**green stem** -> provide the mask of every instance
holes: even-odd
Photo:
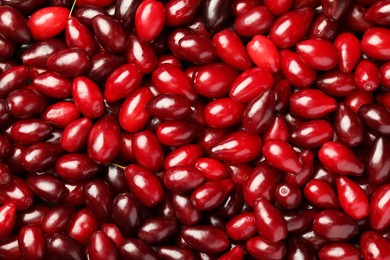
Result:
[[[71,8],[69,15],[69,18],[71,18],[72,13],[74,9],[75,5],[77,1],[78,0],[74,0],[74,1]]]
[[[110,163],[110,164],[119,168],[124,169],[125,167],[114,163]]]

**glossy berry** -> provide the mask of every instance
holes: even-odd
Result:
[[[145,1],[139,5],[135,14],[135,28],[138,35],[141,41],[151,41],[157,37],[160,33],[164,24],[165,20],[165,10],[163,4],[157,1],[151,0],[147,0],[149,1]]]
[[[50,38],[58,34],[65,29],[66,24],[69,16],[69,9],[62,7],[47,7],[42,9],[41,9],[36,12],[29,18],[28,22],[33,37],[38,40],[42,40]]]

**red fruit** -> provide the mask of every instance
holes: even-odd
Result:
[[[308,65],[314,69],[319,70],[329,70],[335,67],[338,63],[338,55],[337,50],[334,45],[330,42],[325,40],[319,39],[312,39],[306,40],[301,42],[296,45],[297,51],[299,55]]]
[[[194,255],[190,249],[177,247],[178,246],[161,246],[158,251],[158,255],[163,259],[179,259],[194,260],[196,259]]]
[[[271,12],[274,16],[278,16],[283,14],[287,12],[292,6],[293,2],[292,0],[281,0],[275,1],[269,0],[265,0],[264,3],[264,4]]]
[[[40,171],[44,171],[48,169],[54,165],[57,159],[58,159],[62,152],[61,147],[57,144],[53,144],[46,142],[39,142],[41,143],[36,143],[26,148],[21,156],[21,162],[24,168],[28,171],[33,172]]]
[[[366,127],[374,131],[374,132],[378,132],[382,134],[386,134],[390,132],[390,112],[384,107],[378,104],[368,104],[360,107],[359,112],[358,110],[358,115],[361,120]]]
[[[267,241],[264,237],[260,236],[256,236],[246,241],[246,246],[245,244],[246,249],[251,256],[256,257],[261,255],[263,258],[268,259],[275,259],[279,260],[284,259],[284,258],[286,254],[286,246],[284,242],[282,241],[275,243],[271,243]]]
[[[42,222],[41,227],[44,232],[50,236],[54,234],[55,233],[60,233],[66,230],[73,218],[75,211],[74,207],[73,207],[69,205],[62,205],[64,206],[59,206],[49,209],[46,213],[42,220]]]
[[[380,68],[381,79],[381,83],[384,87],[389,88],[390,86],[390,64],[389,62],[385,62]]]
[[[0,18],[3,22],[0,26],[0,33],[9,39],[21,43],[27,43],[31,41],[31,32],[29,27],[26,21],[23,16],[16,8],[9,6],[6,4],[1,6],[0,11]]]
[[[302,202],[302,194],[298,186],[292,185],[294,184],[282,183],[284,184],[280,184],[276,187],[275,194],[275,198],[279,205],[280,205],[284,208],[288,209],[292,209],[296,208],[300,206]]]
[[[227,179],[225,180],[208,182],[202,185],[193,191],[191,197],[191,201],[195,208],[199,210],[210,210],[218,206],[226,199],[229,194],[233,189],[233,182]]]
[[[388,241],[379,234],[374,231],[366,231],[361,235],[360,240],[360,246],[363,257],[368,260],[381,259],[386,259],[390,257],[390,242]]]
[[[162,148],[156,136],[149,130],[145,130],[137,133],[133,135],[132,142],[132,147],[135,158],[138,163],[142,166],[152,171],[156,171],[160,169],[163,163],[164,155]]]
[[[165,23],[167,26],[174,27],[184,25],[192,20],[196,15],[198,8],[200,5],[201,1],[199,0],[171,0],[165,5],[166,19]]]
[[[202,156],[203,152],[202,148],[200,145],[196,144],[188,144],[190,145],[185,145],[178,148],[173,151],[166,156],[164,160],[164,168],[167,170],[173,167],[178,166],[194,166],[197,160]]]
[[[170,237],[176,232],[177,228],[176,220],[160,217],[154,217],[147,220],[140,225],[138,232],[138,237],[150,245],[156,245],[166,241]]]
[[[211,63],[202,66],[198,68],[193,78],[194,88],[198,94],[206,97],[215,98],[222,98],[228,93],[231,86],[233,82],[239,74],[238,70],[224,63]]]
[[[246,103],[250,102],[266,91],[271,89],[274,83],[273,75],[266,69],[258,68],[252,68],[242,73],[235,79],[230,88],[229,95],[234,101],[242,103]]]
[[[78,108],[83,115],[87,117],[92,119],[100,117],[104,112],[103,96],[101,91],[95,83],[86,77],[82,76],[76,77],[73,81],[73,86],[72,95],[75,103]]]
[[[243,196],[245,201],[248,205],[253,206],[257,197],[261,196],[270,201],[274,201],[275,192],[276,188],[281,181],[281,173],[271,166],[265,161],[256,166],[253,170],[254,171],[247,173],[250,174],[246,181],[243,180],[244,184],[243,189]]]
[[[257,135],[251,134],[244,131],[237,131],[225,137],[211,147],[211,152],[213,157],[217,159],[227,161],[231,163],[243,163],[248,162],[252,160],[261,154],[262,144],[261,138]]]
[[[233,0],[219,1],[221,0],[213,0],[204,2],[203,7],[202,14],[202,18],[206,27],[210,32],[214,33],[220,31],[224,28],[226,28],[232,11],[231,7],[233,3]]]
[[[270,30],[269,37],[272,42],[279,48],[288,48],[299,42],[305,35],[314,16],[314,11],[310,8],[304,8],[288,12],[279,17],[273,24]]]
[[[343,73],[337,70],[333,70],[319,76],[316,82],[316,87],[323,91],[327,94],[335,97],[342,96],[346,96],[351,95],[355,93],[358,93],[354,77],[354,75],[350,73]]]
[[[129,94],[139,86],[142,80],[142,76],[139,71],[134,65],[130,64],[125,64],[116,69],[107,79],[106,86],[104,92],[104,96],[107,101],[113,102],[128,96]]]
[[[339,205],[338,199],[335,192],[329,183],[323,180],[311,179],[307,184],[303,190],[303,193],[306,198],[311,204],[316,206],[316,207],[328,209],[336,209],[340,206]]]
[[[134,164],[130,164],[125,169],[125,174],[126,180],[130,189],[134,195],[141,203],[147,207],[151,207],[154,206],[162,200],[164,192],[162,185],[160,181],[155,174],[150,171],[140,167]]]
[[[335,132],[340,140],[342,142],[349,147],[353,147],[359,145],[363,141],[364,135],[364,131],[363,126],[360,120],[356,114],[347,106],[343,104],[340,104],[336,112],[335,119]]]
[[[64,130],[61,137],[61,148],[68,152],[77,152],[83,149],[87,143],[88,136],[93,124],[91,120],[87,118],[83,118],[76,120],[69,124]]]
[[[84,191],[85,201],[89,209],[101,220],[105,222],[109,222],[112,218],[112,205],[113,195],[110,186],[105,182],[101,180],[94,180],[89,182],[84,185]]]
[[[164,25],[165,19],[165,10],[164,5],[160,2],[153,0],[148,0],[142,2],[138,7],[135,14],[135,28],[139,38],[142,41],[151,41],[155,39],[161,32]]]
[[[91,65],[87,72],[88,77],[97,83],[99,83],[103,82],[109,77],[112,72],[125,62],[125,58],[121,56],[117,56],[110,53],[106,51],[103,51],[91,57]]]
[[[79,210],[74,217],[71,222],[66,232],[68,235],[80,244],[83,245],[87,244],[93,234],[98,228],[99,224],[98,220],[90,210],[86,208],[82,208],[84,209]]]
[[[212,127],[219,128],[223,128],[232,126],[240,122],[243,115],[244,109],[243,105],[234,101],[233,99],[229,98],[222,98],[214,100],[206,105],[204,113],[206,124]]]
[[[191,105],[188,99],[182,95],[174,94],[161,94],[157,96],[147,104],[146,109],[149,114],[164,120],[175,120],[184,119],[188,117],[192,113],[191,109]]]
[[[115,260],[120,260],[118,248],[117,247],[111,239],[102,231],[96,231],[92,236],[89,242],[88,247],[88,253],[89,259],[94,260],[102,260],[106,259]]]
[[[284,75],[289,82],[294,86],[301,88],[307,88],[315,82],[317,76],[317,72],[302,60],[302,59],[298,54],[286,49],[280,52],[281,62],[281,67]]]
[[[21,65],[19,66],[15,66],[4,72],[0,74],[0,95],[4,97],[5,97],[10,93],[13,91],[21,88],[27,84],[27,80],[29,76],[28,73],[28,68],[25,66]]]
[[[329,0],[322,0],[321,2],[323,9],[324,14],[329,18],[333,20],[338,20],[345,14],[348,9],[348,8],[350,1],[348,0],[344,1],[338,0],[339,1]]]
[[[286,223],[281,212],[265,199],[261,197],[255,201],[254,208],[254,213],[256,225],[256,228],[260,235],[268,241],[272,243],[276,243],[281,241],[287,237],[288,232]]]
[[[346,21],[348,26],[354,30],[360,32],[364,32],[368,30],[369,28],[373,27],[373,24],[364,18],[364,15],[367,9],[367,7],[363,4],[357,3],[356,4],[354,0],[350,5],[349,11],[346,14]]]
[[[370,181],[377,184],[381,184],[386,182],[388,180],[390,172],[388,168],[390,167],[390,158],[387,151],[390,149],[390,144],[388,139],[384,137],[378,137],[372,146],[369,151],[367,162],[367,174]]]
[[[157,66],[157,57],[155,51],[150,43],[146,42],[141,42],[136,36],[130,35],[128,41],[128,45],[126,49],[126,57],[128,62],[134,64],[139,70],[143,74],[148,74],[154,71]],[[138,0],[132,2],[134,3],[138,2]],[[124,2],[126,1],[121,1]]]
[[[102,14],[98,14],[92,18],[92,23],[95,34],[100,43],[109,51],[113,53],[121,53],[125,51],[127,42],[127,36],[122,26],[119,22],[112,18]]]
[[[303,257],[303,259],[316,259],[315,253],[313,252],[309,246],[310,245],[305,244],[302,239],[298,236],[292,236],[294,237],[290,237],[287,241],[287,252],[286,254],[287,258],[285,259],[294,259],[295,256]]]
[[[19,247],[22,254],[25,259],[44,259],[46,252],[46,238],[42,231],[39,227],[34,225],[26,226],[19,232],[18,241]]]
[[[32,14],[28,21],[29,26],[33,37],[38,40],[43,40],[51,38],[57,35],[64,30],[66,25],[69,18],[69,9],[62,7],[55,7],[51,6],[40,9]]]
[[[67,77],[73,77],[78,76],[86,72],[90,66],[90,61],[88,56],[86,52],[81,49],[73,47],[75,48],[70,48],[59,51],[50,56],[47,60],[47,66],[49,70],[57,73],[62,76]]]
[[[113,213],[112,215],[114,222],[123,234],[128,234],[135,231],[135,229],[139,224],[141,215],[140,208],[139,204],[136,198],[130,193],[122,193],[114,198],[112,206]],[[118,239],[123,241],[123,236],[116,239]],[[121,234],[119,230],[119,234]]]
[[[29,177],[26,181],[27,184],[34,194],[41,199],[50,203],[59,203],[63,201],[66,195],[66,190],[65,185],[52,175],[46,174],[41,174],[43,175]]]
[[[382,60],[388,60],[390,57],[390,34],[389,30],[384,28],[378,27],[374,27],[369,29],[365,32],[361,41],[361,46],[364,53],[368,56],[375,59]]]
[[[301,209],[303,210],[289,211],[285,211],[283,212],[283,216],[287,224],[287,228],[289,232],[293,234],[296,233],[302,233],[302,231],[307,230],[312,224],[315,217],[317,213],[317,211],[313,209]]]
[[[284,79],[275,84],[275,110],[280,113],[285,111],[287,108],[289,104],[290,93],[291,89],[291,85],[288,80]]]
[[[149,114],[147,112],[145,108],[148,102],[153,99],[154,95],[149,88],[139,88],[132,93],[126,98],[121,107],[119,112],[118,119],[120,126],[125,130],[131,132],[136,132],[142,129],[146,124],[149,118]]]
[[[15,224],[15,218],[16,208],[14,204],[12,203],[5,203],[0,209],[0,227],[1,225],[0,240],[1,242],[5,241],[11,234],[13,231]]]
[[[34,198],[32,193],[30,189],[27,185],[25,181],[19,177],[13,176],[9,184],[1,189],[0,194],[0,203],[4,204],[11,203],[15,205],[16,210],[24,210],[30,207],[33,203]],[[9,213],[12,213],[12,208],[6,207],[3,209],[10,209]]]
[[[252,37],[258,35],[265,34],[270,28],[273,22],[273,18],[270,10],[263,6],[257,6],[252,8],[246,12],[237,17],[234,23],[234,30],[241,36],[248,37]]]
[[[26,145],[30,145],[44,140],[50,137],[51,131],[50,125],[42,120],[38,119],[23,119],[16,122],[11,126],[10,137],[12,141]]]
[[[339,68],[343,73],[348,73],[352,72],[355,67],[360,59],[361,55],[361,48],[359,39],[351,33],[346,32],[338,35],[334,43],[337,50],[339,62]]]
[[[225,165],[219,161],[215,159],[211,158],[199,158],[196,162],[194,166],[197,170],[201,172],[206,180],[210,181],[219,180],[229,177],[229,174],[227,169]]]
[[[111,115],[107,115],[98,120],[93,127],[92,127],[88,137],[88,142],[87,147],[89,159],[90,158],[101,164],[107,164],[113,161],[119,151],[120,145],[120,129],[117,123],[115,118]]]
[[[264,134],[263,139],[264,137],[264,142],[266,142],[272,139],[274,139],[284,141],[288,141],[289,136],[289,132],[287,124],[282,116],[278,116],[276,117],[275,117],[271,124],[267,129]]]
[[[323,210],[317,214],[314,220],[313,224],[313,228],[314,232],[325,239],[329,241],[340,242],[346,241],[356,236],[359,230],[358,226],[354,220],[342,211],[332,210]]]
[[[0,187],[7,185],[8,185],[11,180],[11,177],[12,173],[8,166],[4,163],[0,163]]]
[[[340,258],[338,257],[342,257],[343,259],[354,260],[360,260],[361,258],[361,253],[359,249],[354,246],[350,244],[344,243],[333,243],[322,248],[318,253],[319,258],[325,260],[335,260]]]
[[[326,142],[321,148],[318,153],[318,156],[322,164],[330,170],[335,173],[347,175],[352,175],[359,176],[363,173],[364,169],[364,165],[349,148],[337,142]]]
[[[255,217],[253,212],[244,212],[235,216],[231,219],[229,221],[226,225],[226,231],[229,237],[234,240],[238,241],[242,240],[246,240],[250,238],[255,235],[257,231],[256,228],[256,224]]]
[[[57,99],[67,98],[71,96],[72,92],[72,81],[55,73],[51,72],[45,72],[36,76],[33,80],[33,85],[35,88],[46,96],[53,98],[59,98]]]
[[[195,224],[201,220],[202,214],[200,211],[195,208],[191,201],[190,196],[188,196],[184,194],[172,194],[172,204],[176,218],[179,222],[187,226],[190,226]]]
[[[163,144],[169,146],[182,146],[190,143],[196,138],[199,133],[199,126],[193,123],[186,121],[167,121],[158,125],[156,130],[159,141]]]
[[[46,67],[47,65],[47,60],[51,55],[60,50],[62,50],[66,48],[66,44],[59,40],[55,39],[46,39],[48,40],[43,40],[36,43],[26,50],[21,57],[23,64],[27,66]]]
[[[87,27],[86,27],[75,18],[74,17],[70,17],[67,22],[65,29],[65,37],[66,43],[68,47],[77,47],[83,50],[90,55],[91,55],[95,54],[97,49],[95,40],[92,35],[89,31]]]
[[[317,147],[321,147],[324,143],[333,140],[333,131],[332,127],[328,121],[322,120],[310,120],[312,121],[307,121],[300,124],[291,131],[290,136],[290,140],[292,144],[301,148],[308,148],[308,149]],[[337,126],[339,121],[336,121]]]
[[[168,189],[174,192],[183,192],[192,190],[196,188],[203,183],[204,179],[202,172],[201,172],[194,168],[187,166],[176,166],[170,168],[164,172],[163,177],[164,186]]]
[[[47,101],[45,97],[37,91],[33,89],[22,89],[16,90],[9,94],[7,98],[7,103],[8,109],[11,115],[16,118],[28,118],[37,116],[45,109],[47,105]]]
[[[355,220],[359,220],[363,218],[368,216],[369,212],[369,202],[367,197],[365,193],[362,188],[361,188],[355,183],[346,177],[345,176],[341,176],[336,179],[338,197],[340,204],[341,208],[350,216]]]
[[[389,2],[387,1],[375,1],[375,3],[369,7],[366,11],[363,18],[373,23],[383,25],[389,25],[390,23],[389,16],[388,18],[389,12]]]
[[[73,102],[58,102],[46,108],[46,110],[41,114],[41,118],[52,125],[59,128],[64,128],[76,120],[80,117],[80,115],[79,111],[76,106]]]
[[[190,80],[188,78],[181,69],[176,66],[169,64],[161,64],[152,74],[152,81],[155,86],[160,93],[171,93],[183,95],[191,101],[196,101],[197,95],[191,84]]]
[[[296,173],[294,174],[299,174],[302,169],[302,165],[300,162],[296,153],[290,145],[286,142],[279,140],[269,140],[264,144],[263,149],[263,154],[268,163],[269,163],[276,168],[282,171]]]
[[[232,30],[228,29],[224,29],[214,35],[213,40],[218,56],[224,61],[228,64],[232,66],[241,70],[246,70],[250,68],[252,64],[250,59],[244,46],[241,40]]]
[[[374,193],[371,199],[370,204],[370,224],[372,228],[376,230],[381,231],[385,230],[386,228],[390,226],[390,217],[389,213],[390,197],[389,198],[390,192],[390,185],[386,184],[378,188]]]
[[[252,39],[247,45],[247,50],[248,54],[252,60],[258,67],[268,69],[272,72],[277,72],[280,68],[280,58],[279,53],[274,43],[268,38],[262,35],[255,35]]]
[[[194,34],[192,35],[188,35],[183,37],[179,40],[178,45],[179,51],[183,59],[195,64],[204,64],[212,62],[217,56],[215,47],[211,39],[207,37]]]
[[[332,41],[336,36],[339,30],[340,25],[341,24],[336,21],[332,20],[328,18],[323,14],[319,14],[314,20],[311,25],[309,29],[308,36],[311,39],[315,39],[317,38]],[[314,2],[319,2],[316,0],[314,0]]]
[[[67,259],[86,259],[86,257],[78,242],[70,237],[64,234],[59,233],[55,233],[51,238],[48,243],[47,247],[47,251],[46,255],[50,257],[49,259],[57,259],[63,257]]]
[[[156,252],[147,244],[142,240],[134,238],[127,238],[119,248],[122,259],[138,259],[147,260],[145,259],[152,260],[158,260],[158,258]]]
[[[373,97],[371,93],[360,91],[355,91],[345,98],[344,103],[349,107],[356,113],[358,112],[358,111],[363,105],[372,103],[373,101]]]
[[[100,166],[86,156],[82,154],[74,154],[70,153],[64,155],[57,160],[56,165],[56,171],[59,176],[66,180],[73,181],[78,181],[82,180],[87,179],[99,173],[101,170]]]
[[[111,224],[103,223],[102,222],[101,229],[115,244],[118,248],[119,248],[122,243],[123,243],[124,239],[121,233],[118,228],[115,224]]]
[[[204,226],[195,226],[193,227],[185,227],[182,232],[182,235],[185,241],[193,248],[198,251],[206,253],[213,254],[219,253],[225,251],[229,247],[230,243],[226,233],[224,231],[214,227]]]
[[[231,260],[235,259],[240,260],[244,259],[244,250],[243,248],[239,246],[235,246],[229,251],[221,256],[218,260]]]
[[[264,132],[271,123],[275,116],[275,109],[274,111],[275,103],[275,94],[273,90],[266,90],[256,97],[250,103],[246,105],[243,116],[242,121],[242,125],[246,131],[250,133],[257,134]]]
[[[357,87],[363,91],[372,92],[376,90],[381,82],[381,77],[379,69],[377,68],[375,64],[367,60],[363,60],[358,63],[358,64],[355,70],[354,76],[356,84]]]
[[[313,89],[304,89],[296,92],[291,95],[290,100],[290,111],[298,116],[302,117],[306,119],[317,119],[322,117],[336,110],[337,108],[337,104],[336,100],[319,90]]]

